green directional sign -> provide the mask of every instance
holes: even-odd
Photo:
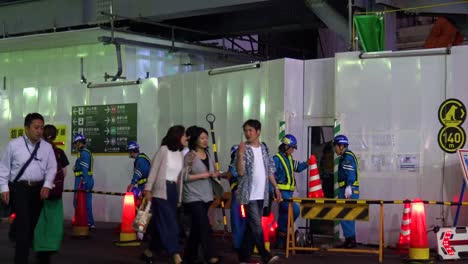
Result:
[[[76,133],[83,133],[87,140],[88,148],[94,153],[100,154],[127,153],[126,146],[128,141],[137,139],[137,103],[131,104],[94,105],[88,106],[72,106],[72,136]],[[76,149],[72,148],[72,153],[76,153]]]

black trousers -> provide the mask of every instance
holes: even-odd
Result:
[[[16,213],[15,224],[15,240],[16,244],[14,262],[16,264],[27,264],[28,262],[29,253],[32,243],[34,232],[43,204],[42,200],[40,198],[40,192],[42,187],[42,183],[38,183],[32,187],[26,182],[20,182],[10,184],[10,199],[12,211]]]
[[[213,250],[212,240],[210,238],[212,231],[209,223],[208,214],[208,210],[211,203],[206,203],[202,201],[186,203],[184,205],[185,212],[191,216],[191,223],[190,232],[188,240],[184,254],[184,259],[189,263],[195,263],[198,256],[198,249],[200,245],[204,256],[207,261],[211,258],[215,257]]]
[[[263,229],[262,230],[261,220],[263,213],[263,200],[256,200],[248,202],[250,203],[245,206],[247,222],[247,227],[245,231],[243,241],[240,249],[238,253],[240,262],[244,262],[250,259],[250,258],[256,246],[261,256],[263,261],[266,262],[271,256],[270,252],[265,248]]]

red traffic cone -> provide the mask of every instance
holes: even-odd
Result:
[[[421,199],[413,200],[411,211],[411,232],[410,236],[409,259],[414,260],[422,261],[429,260],[429,251],[427,235],[426,228],[426,220],[424,204]]]
[[[410,240],[411,228],[410,230],[411,218],[411,209],[410,200],[406,199],[404,205],[404,209],[402,217],[401,229],[398,244],[397,242],[396,248],[399,253],[407,253],[408,251]]]
[[[80,182],[79,187],[76,193],[75,192],[76,197],[76,201],[75,212],[74,220],[72,224],[72,229],[73,237],[80,238],[87,238],[89,234],[88,222],[87,215],[86,198],[86,194],[87,193],[82,190],[82,182]]]
[[[134,196],[132,192],[126,192],[123,202],[122,219],[120,234],[120,240],[114,243],[118,246],[139,246],[140,242],[137,240],[137,236],[132,226],[135,218],[135,203]]]
[[[308,197],[311,198],[321,198],[325,197],[323,192],[320,178],[315,155],[311,155],[309,161],[309,186]]]

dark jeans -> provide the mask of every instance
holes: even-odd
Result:
[[[28,263],[29,252],[32,245],[32,241],[35,227],[37,223],[43,204],[42,200],[40,198],[40,191],[42,187],[41,183],[31,186],[24,182],[18,182],[10,185],[10,199],[12,211],[16,213],[15,226],[14,230],[15,232],[15,240],[16,244],[14,262],[16,264],[24,264]]]
[[[213,250],[212,239],[211,241],[210,236],[212,231],[209,223],[208,214],[208,210],[211,203],[207,203],[201,201],[197,202],[193,202],[184,204],[185,211],[191,216],[191,225],[190,232],[188,240],[186,247],[184,259],[190,263],[194,263],[198,256],[198,249],[200,245],[206,261],[215,256]]]
[[[151,224],[153,229],[153,233],[151,237],[150,246],[149,244],[151,250],[156,251],[163,248],[169,255],[173,255],[179,253],[179,231],[177,217],[177,187],[175,183],[167,182],[166,186],[167,190],[167,200],[152,197],[152,217]]]
[[[253,201],[250,201],[248,205],[244,205],[246,213],[247,222],[247,226],[239,253],[239,261],[242,262],[250,259],[254,249],[254,246],[256,246],[263,260],[268,260],[271,256],[270,252],[265,248],[263,229],[262,230],[261,220],[263,213],[263,200],[257,200]]]

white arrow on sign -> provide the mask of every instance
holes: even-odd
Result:
[[[73,111],[73,115],[74,113],[76,115],[78,112],[79,111],[75,108]]]
[[[73,134],[77,134],[77,131],[75,130],[72,131]]]
[[[110,141],[109,140],[107,137],[106,140],[103,142],[107,144],[105,145],[108,145]]]
[[[75,126],[78,121],[75,119],[72,120],[74,121],[72,121]]]
[[[106,123],[107,125],[110,121],[109,116],[108,118],[107,116],[105,120],[104,120]]]
[[[110,131],[108,127],[106,127],[105,132],[107,135],[108,135]]]
[[[108,112],[109,114],[110,109],[109,106],[106,106],[105,110],[107,114]]]

